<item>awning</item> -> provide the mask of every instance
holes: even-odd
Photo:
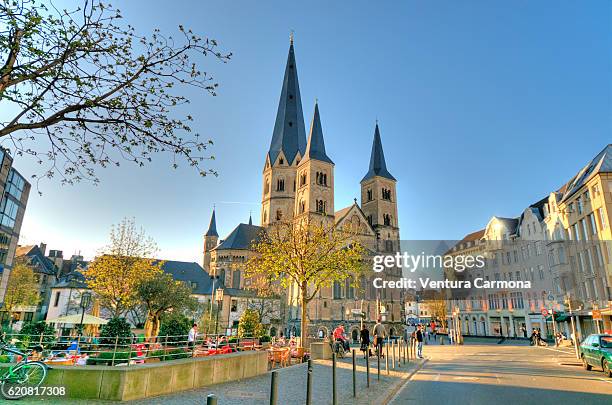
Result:
[[[75,314],[71,315],[63,316],[57,318],[45,320],[46,323],[67,324],[72,324],[77,325],[81,323],[81,318],[82,314]],[[103,325],[108,323],[108,320],[91,315],[85,313],[82,324],[87,325]]]

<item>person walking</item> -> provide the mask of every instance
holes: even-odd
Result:
[[[381,322],[381,321],[380,317],[379,319],[378,317],[376,325],[374,327],[375,345],[377,349],[377,353],[378,357],[384,357],[384,355],[382,351],[383,349],[384,338],[386,337],[386,331],[384,326]]]
[[[422,327],[423,326],[419,325],[416,332],[417,350],[417,355],[419,358],[423,358],[422,354],[423,340],[423,334]]]
[[[189,348],[193,353],[194,351],[197,338],[197,334],[198,328],[196,323],[193,323],[193,325],[188,334],[188,344]]]
[[[364,325],[360,332],[360,336],[361,350],[362,351],[364,355],[364,359],[370,355],[369,350],[370,338],[369,331],[365,325]]]

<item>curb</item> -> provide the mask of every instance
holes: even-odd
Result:
[[[386,405],[390,403],[397,395],[402,388],[409,382],[410,378],[420,370],[426,363],[430,359],[426,358],[410,372],[403,376],[398,383],[389,390],[387,395],[380,401],[381,405]]]

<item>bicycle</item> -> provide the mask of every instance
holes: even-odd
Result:
[[[42,353],[43,349],[42,346],[38,345],[29,350],[22,352],[7,345],[0,335],[0,353],[6,352],[21,356],[21,360],[9,368],[7,372],[0,377],[0,393],[5,399],[12,400],[16,400],[25,397],[29,391],[32,391],[41,385],[46,378],[48,366],[40,361],[29,361],[28,359],[33,352]]]

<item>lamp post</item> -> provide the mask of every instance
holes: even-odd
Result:
[[[92,295],[91,292],[86,291],[81,294],[80,303],[80,307],[82,310],[81,318],[79,326],[79,336],[81,336],[83,331],[83,324],[85,312],[86,310],[89,306],[91,302]]]
[[[215,300],[217,303],[216,319],[215,330],[215,335],[218,335],[218,323],[220,307],[223,300],[223,290],[222,288],[218,288],[215,292]]]

